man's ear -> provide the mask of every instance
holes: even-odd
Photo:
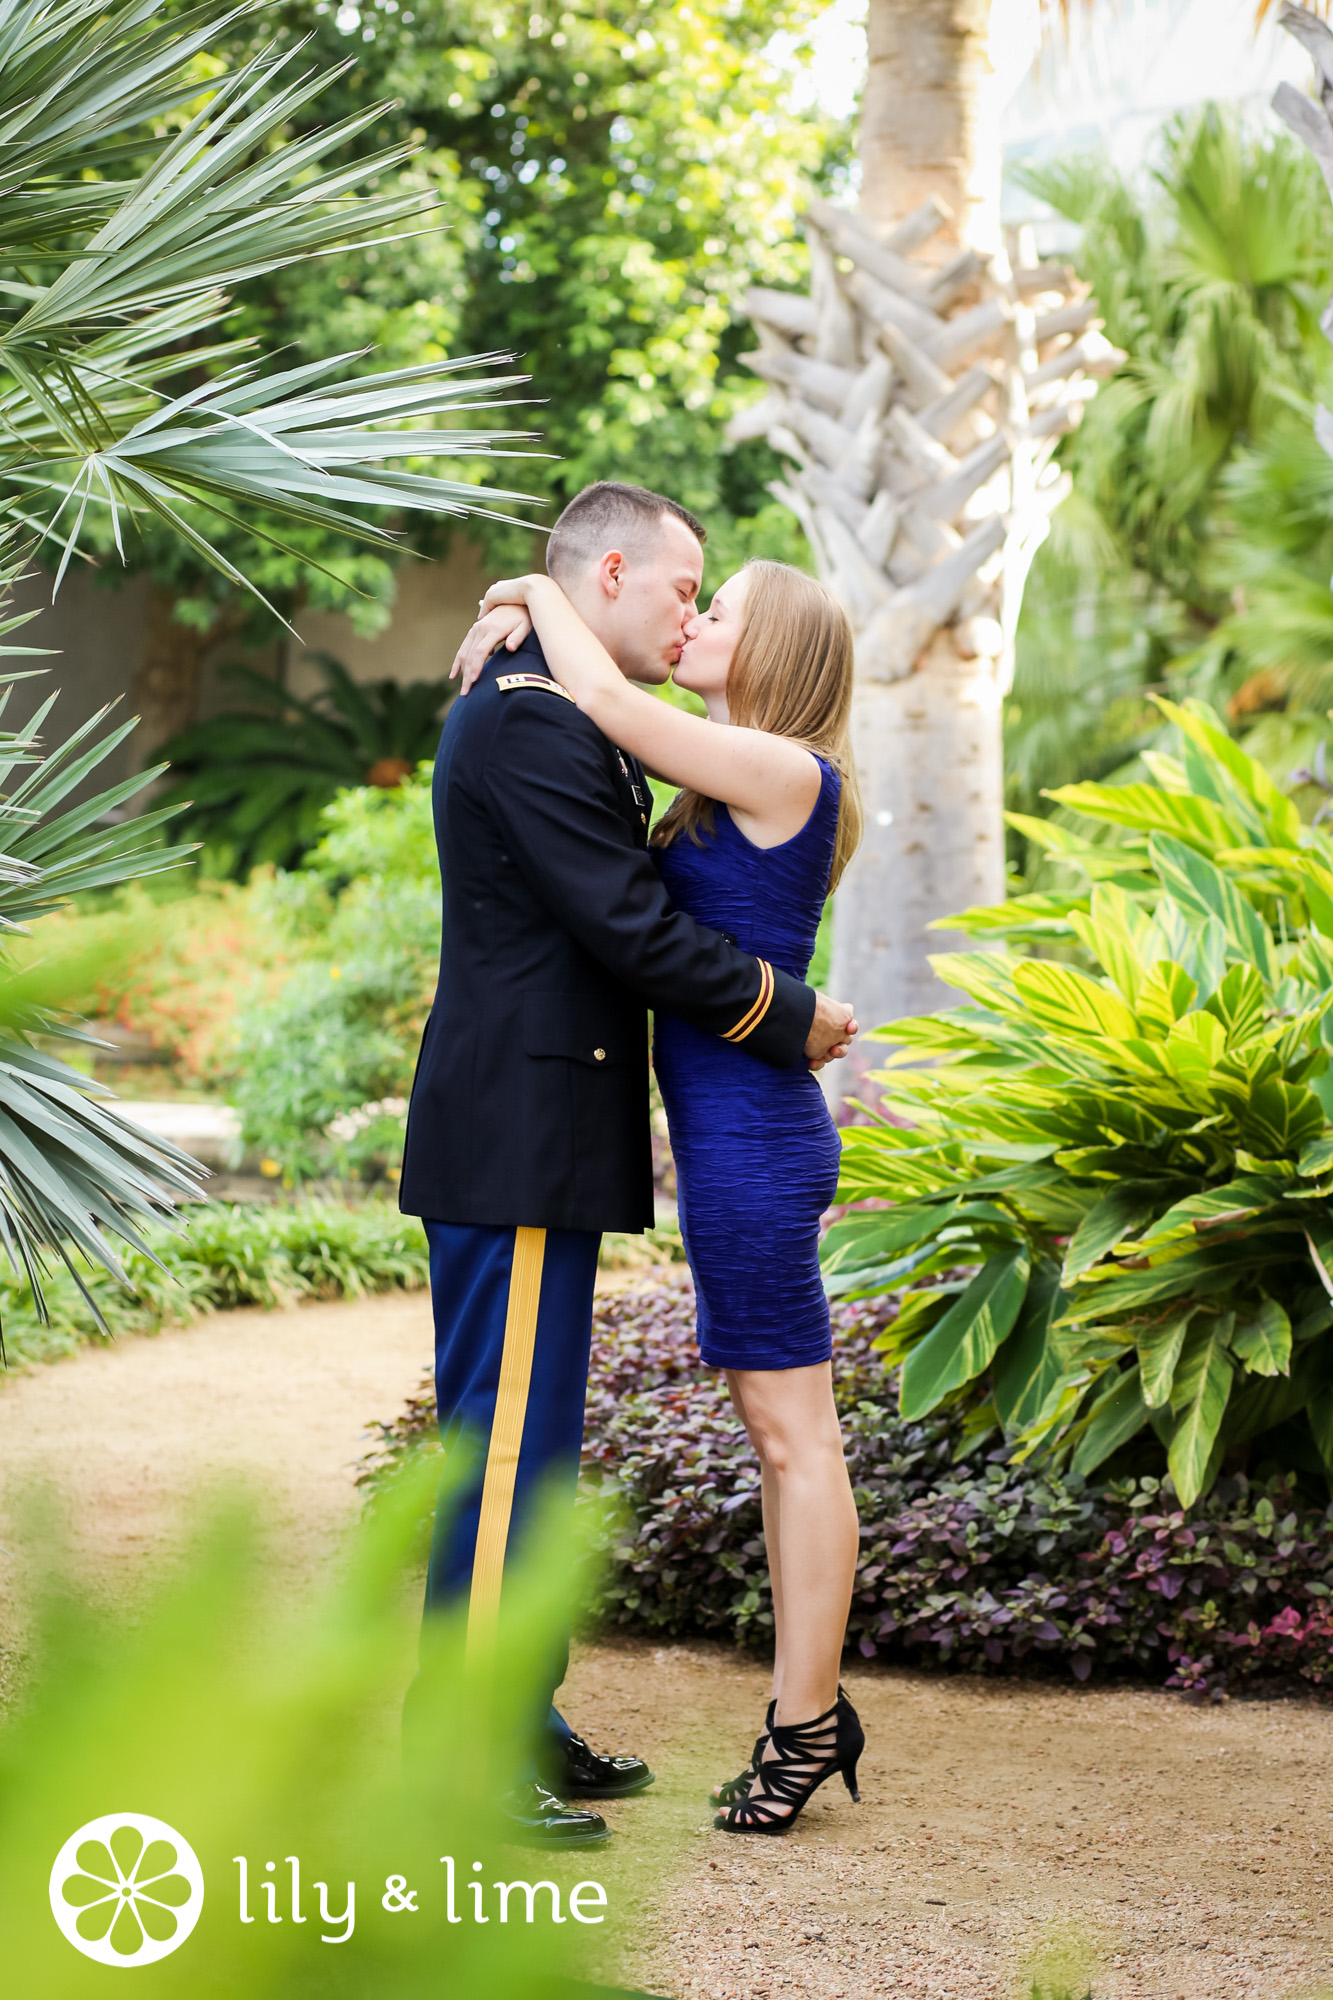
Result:
[[[623,552],[613,549],[603,554],[597,567],[596,576],[598,585],[605,595],[611,598],[617,597],[623,585],[626,565]]]

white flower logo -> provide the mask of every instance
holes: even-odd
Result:
[[[48,1885],[52,1910],[61,1932],[82,1954],[102,1964],[126,1966],[153,1963],[177,1949],[192,1932],[202,1908],[204,1892],[202,1868],[191,1847],[178,1832],[157,1818],[133,1813],[112,1813],[90,1822],[71,1835],[56,1858]]]

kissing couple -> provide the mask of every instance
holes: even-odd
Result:
[[[602,1231],[640,1232],[654,1223],[646,1012],[655,1013],[653,1055],[676,1162],[682,1240],[695,1283],[702,1362],[720,1369],[758,1459],[776,1633],[772,1699],[748,1766],[712,1792],[716,1827],[731,1833],[784,1834],[823,1780],[840,1771],[854,1799],[863,1732],[838,1677],[858,1548],[858,1524],[832,1392],[830,1319],[817,1256],[819,1224],[838,1183],[839,1141],[814,1072],[845,1054],[858,1027],[851,1010],[804,985],[823,905],[857,844],[861,817],[848,743],[854,648],[847,617],[823,585],[783,562],[751,561],[699,611],[705,529],[684,507],[635,485],[599,481],[572,499],[550,532],[546,572],[492,585],[454,663],[463,693],[449,708],[434,769],[434,813],[443,888],[441,974],[411,1093],[399,1202],[429,1237],[439,1425],[446,1450],[466,1435],[482,1444],[474,1483],[438,1513],[426,1588],[426,1617],[467,1600],[469,1647],[494,1634],[503,1579],[539,1493],[572,1505],[582,1440],[597,1256]],[[597,1755],[551,1704],[503,1811],[514,1840],[565,1848],[605,1842],[609,1829],[589,1801],[630,1796],[654,1782],[643,1760]],[[672,678],[704,701],[706,720],[649,692]],[[655,828],[646,769],[680,789]],[[565,1675],[568,1645],[547,1680],[542,1709]]]

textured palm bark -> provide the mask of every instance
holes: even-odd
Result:
[[[845,604],[856,633],[855,755],[867,803],[866,837],[838,891],[830,984],[868,1026],[942,1005],[946,994],[927,961],[950,941],[927,928],[935,919],[1004,897],[1001,704],[1011,676],[1014,633],[1027,569],[1067,484],[1053,455],[1095,384],[1121,358],[1100,333],[1094,305],[1065,265],[1037,259],[1029,235],[1017,231],[991,251],[948,243],[950,213],[934,194],[889,228],[815,198],[805,217],[813,280],[809,296],[754,289],[744,301],[760,343],[745,359],[771,391],[732,425],[733,437],[765,435],[790,468],[771,488],[801,520],[820,571]],[[824,1073],[832,1091],[866,1060]]]
[[[929,954],[965,947],[963,937],[928,929],[943,912],[1002,901],[1005,890],[1002,751],[999,726],[1000,694],[991,660],[962,660],[943,636],[924,669],[894,683],[863,682],[857,690],[854,715],[856,757],[870,831],[858,865],[839,890],[831,984],[835,993],[852,995],[866,1029],[901,1014],[933,1011],[951,1000],[929,964]],[[863,996],[890,995],[890,1012],[881,1014]]]
[[[949,232],[955,241],[993,248],[997,240],[1001,159],[996,112],[988,93],[991,71],[988,47],[990,0],[870,0],[867,22],[869,71],[861,111],[859,148],[862,171],[861,212],[873,221],[894,223],[934,195],[953,212]]]

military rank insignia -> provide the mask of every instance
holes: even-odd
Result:
[[[496,683],[499,690],[506,692],[519,688],[534,688],[543,690],[570,701],[575,699],[568,691],[551,678],[531,673],[516,673],[497,676]]]

